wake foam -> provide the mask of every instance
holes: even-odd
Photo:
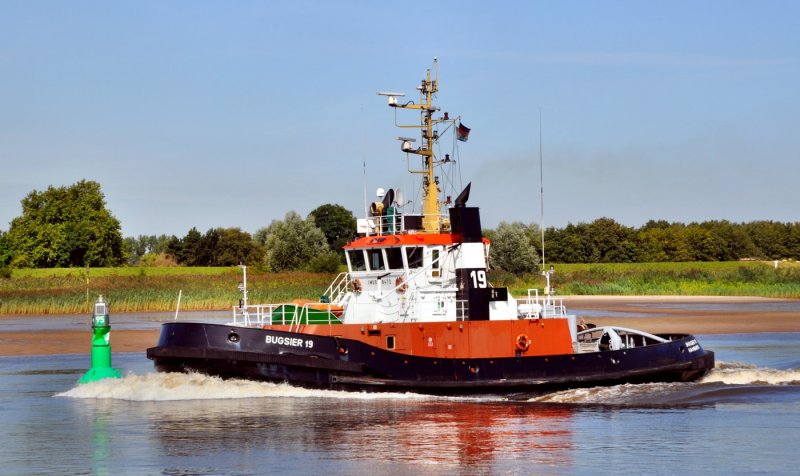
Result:
[[[386,399],[428,399],[433,397],[410,393],[373,393],[307,389],[284,384],[231,379],[227,380],[196,373],[150,373],[143,375],[128,375],[121,379],[106,379],[95,382],[80,384],[68,391],[57,394],[54,396],[85,399],[110,399],[134,401],[166,401],[189,400],[264,398],[318,398],[371,400]]]
[[[729,362],[717,361],[715,364],[715,369],[738,369],[736,370],[745,369],[756,369],[757,367],[756,365],[739,362]]]
[[[784,370],[765,368],[758,368],[749,364],[729,363],[719,362],[716,367],[699,381],[699,383],[719,383],[735,385],[800,385],[800,369],[794,369]]]
[[[664,403],[669,400],[669,395],[679,392],[687,384],[652,383],[654,384],[626,384],[607,387],[596,387],[575,389],[560,391],[531,398],[528,402],[539,403],[578,404],[617,405],[633,405],[641,403],[655,404]]]
[[[611,405],[634,406],[712,404],[739,397],[766,392],[783,387],[800,385],[800,369],[783,370],[767,368],[758,368],[753,365],[735,362],[718,362],[715,368],[696,383],[669,383],[627,384],[605,387],[596,387],[566,390],[534,397],[527,401],[537,403]]]
[[[392,399],[415,400],[485,401],[504,401],[508,398],[500,395],[491,395],[464,397],[438,397],[412,393],[386,392],[372,393],[309,389],[283,384],[232,379],[226,380],[197,373],[149,373],[142,375],[130,374],[121,379],[108,379],[80,385],[54,396],[83,399],[105,399],[135,401],[166,401],[257,398],[322,398],[346,400],[388,400]],[[597,387],[566,390],[536,396],[526,401],[537,403],[618,405],[651,405],[700,402],[708,400],[712,392],[737,390],[726,386],[789,386],[800,385],[800,369],[782,370],[756,367],[749,364],[733,362],[718,362],[716,367],[697,383],[670,383],[628,384],[606,387]]]

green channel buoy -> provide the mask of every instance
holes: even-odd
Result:
[[[91,368],[79,379],[78,383],[82,384],[97,381],[108,378],[121,378],[119,371],[111,367],[111,347],[109,341],[111,328],[108,307],[101,294],[94,306],[94,312],[92,318],[92,325],[93,333],[91,353]]]

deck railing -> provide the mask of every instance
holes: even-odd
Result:
[[[342,272],[334,279],[323,295],[323,300],[326,300],[331,303],[339,303],[344,295],[348,292],[351,280],[348,272]]]
[[[518,315],[528,319],[535,318],[562,318],[567,317],[567,312],[565,307],[561,298],[557,298],[547,295],[540,297],[537,289],[528,289],[526,298],[518,302]]]
[[[386,215],[372,216],[365,218],[358,219],[358,233],[362,233],[368,236],[372,236],[391,235],[418,232],[423,230],[423,223],[426,218],[434,220],[438,225],[439,231],[447,233],[450,229],[450,225],[449,216],[445,214],[425,215],[395,213]]]
[[[341,307],[330,303],[278,303],[274,304],[261,304],[233,307],[233,320],[230,325],[249,327],[261,327],[269,325],[289,325],[291,330],[296,326],[307,324],[340,324],[341,322],[335,313],[342,311]]]

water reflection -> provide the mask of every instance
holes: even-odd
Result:
[[[497,459],[502,464],[521,460],[544,465],[570,465],[573,451],[573,415],[570,409],[504,401],[500,402],[375,400],[347,400],[278,398],[223,401],[141,402],[147,421],[151,422],[150,433],[158,438],[157,445],[166,457],[192,457],[213,454],[224,448],[237,447],[244,452],[256,451],[301,452],[323,451],[327,459],[414,463],[424,459],[426,465],[456,467],[467,465],[491,468]]]
[[[111,450],[111,445],[108,426],[110,415],[108,411],[101,408],[97,408],[93,415],[92,430],[92,450],[91,454],[92,470],[93,474],[109,474],[110,472],[108,463],[112,455]]]

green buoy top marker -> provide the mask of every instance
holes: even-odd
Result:
[[[91,354],[91,368],[79,379],[78,383],[82,384],[96,381],[108,378],[121,378],[119,371],[111,367],[111,347],[109,341],[111,325],[109,315],[108,306],[101,294],[94,306],[94,311],[92,317],[92,324],[93,334]]]

